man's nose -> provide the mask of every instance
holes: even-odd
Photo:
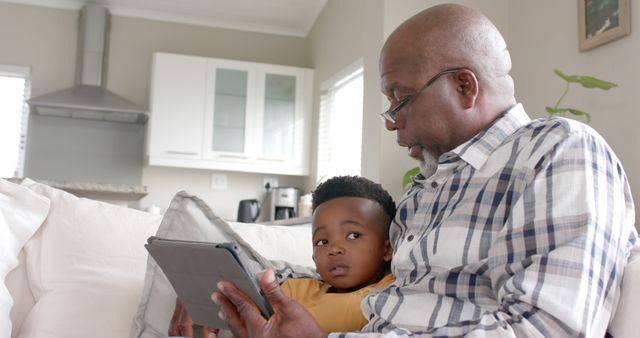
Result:
[[[397,127],[395,122],[391,122],[390,120],[386,119],[385,120],[385,127],[387,130],[392,131],[397,130]]]

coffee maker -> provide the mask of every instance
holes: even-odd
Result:
[[[293,187],[276,187],[271,190],[270,217],[270,221],[297,217],[298,210],[297,212],[298,197],[299,193],[297,188]]]

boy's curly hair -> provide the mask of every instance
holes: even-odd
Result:
[[[389,193],[380,185],[366,178],[359,176],[337,176],[329,179],[322,183],[320,183],[312,193],[312,209],[314,210],[323,203],[332,199],[340,197],[359,197],[368,199],[378,203],[389,217],[390,221],[394,218],[396,210],[396,205]]]

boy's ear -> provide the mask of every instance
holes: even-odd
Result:
[[[391,261],[393,252],[390,244],[390,240],[386,239],[384,243],[384,252],[383,259],[385,262],[389,262]]]

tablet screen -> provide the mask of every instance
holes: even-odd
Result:
[[[217,283],[221,280],[228,280],[253,299],[265,318],[269,317],[273,312],[268,302],[261,292],[256,276],[250,273],[237,254],[238,247],[231,243],[210,243],[191,241],[172,240],[155,237],[151,237],[145,247],[167,277],[187,311],[195,323],[213,328],[227,328],[226,324],[218,318],[219,307],[211,300],[211,294],[217,290]]]

